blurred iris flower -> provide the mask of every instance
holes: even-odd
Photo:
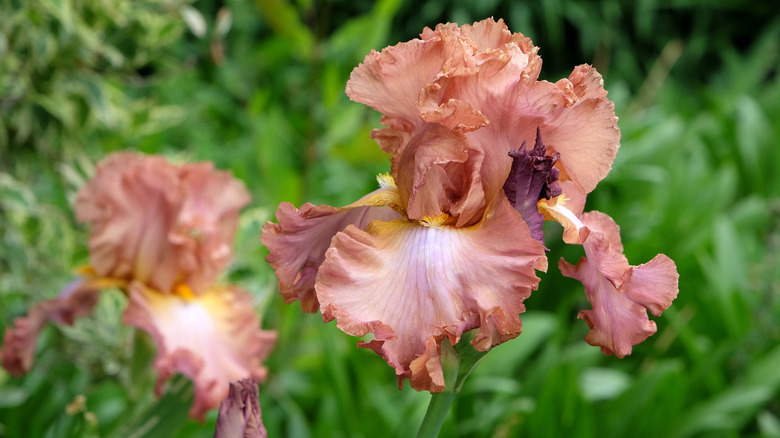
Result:
[[[89,314],[98,300],[100,289],[117,287],[127,295],[129,303],[122,317],[123,323],[143,329],[154,339],[158,350],[154,365],[158,373],[156,392],[160,393],[166,380],[176,373],[186,374],[195,384],[195,399],[189,415],[201,419],[209,409],[216,408],[228,392],[229,382],[245,378],[263,380],[267,370],[260,364],[273,346],[275,333],[261,330],[253,309],[251,295],[236,287],[217,284],[217,279],[229,262],[240,209],[251,200],[242,183],[226,172],[214,170],[211,163],[173,165],[161,157],[122,152],[110,156],[97,166],[96,176],[79,191],[75,207],[77,220],[91,224],[90,266],[79,269],[79,276],[55,298],[34,305],[27,316],[16,319],[13,326],[6,329],[3,339],[2,364],[11,374],[21,375],[31,368],[38,334],[48,320],[71,325],[75,318]]]
[[[348,96],[381,112],[383,127],[370,135],[391,158],[391,173],[378,176],[380,188],[344,208],[307,204],[298,209],[286,202],[276,212],[277,223],[266,223],[262,237],[286,301],[300,300],[305,311],[321,311],[325,321],[336,319],[339,329],[354,336],[373,335],[373,339],[358,344],[379,354],[395,369],[400,387],[407,378],[415,390],[443,391],[441,345],[445,337],[454,346],[466,332],[477,329],[471,343],[480,352],[520,335],[523,302],[539,284],[535,270],[547,270],[542,224],[545,218],[563,223],[565,242],[584,245],[586,256],[576,267],[561,261],[562,273],[582,281],[593,308],[579,313],[592,329],[585,339],[608,354],[623,356],[657,329],[645,310],[659,316],[677,295],[677,268],[668,257],[660,255],[644,266],[630,266],[623,255],[617,225],[602,212],[582,213],[585,197],[609,173],[619,146],[620,135],[612,101],[608,100],[600,74],[587,64],[576,67],[568,78],[553,83],[538,80],[542,61],[529,38],[509,31],[501,20],[488,19],[470,25],[440,24],[433,30],[426,28],[419,38],[370,54],[352,73],[347,85]]]

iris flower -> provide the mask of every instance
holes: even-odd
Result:
[[[166,380],[176,373],[186,374],[195,384],[195,399],[189,415],[201,419],[209,409],[216,408],[227,394],[230,382],[246,378],[262,380],[267,372],[261,363],[273,345],[275,333],[260,330],[258,318],[253,311],[251,295],[236,287],[217,284],[217,279],[229,262],[240,209],[249,202],[250,197],[243,184],[226,172],[215,171],[210,163],[173,165],[161,157],[124,152],[112,155],[98,165],[96,175],[79,192],[75,207],[77,219],[92,226],[89,243],[90,265],[79,270],[79,276],[56,297],[34,305],[27,316],[16,319],[13,326],[6,329],[3,339],[2,364],[13,375],[25,374],[32,365],[37,337],[47,320],[71,325],[75,318],[89,314],[98,300],[100,289],[118,287],[127,295],[129,303],[122,317],[124,323],[145,330],[154,340],[158,349],[154,365],[158,373],[156,392],[160,393]]]
[[[350,98],[380,111],[383,127],[370,135],[391,158],[391,173],[378,176],[380,188],[346,207],[305,204],[299,209],[285,202],[276,211],[277,223],[266,223],[262,237],[286,301],[300,300],[305,311],[321,311],[325,322],[335,319],[339,328],[350,335],[371,337],[358,345],[376,351],[395,369],[400,387],[407,378],[414,389],[440,392],[444,390],[440,347],[445,337],[454,346],[467,331],[476,330],[471,343],[481,352],[521,334],[523,302],[540,284],[535,270],[547,270],[542,224],[546,218],[563,223],[565,242],[584,245],[586,256],[576,267],[561,261],[562,273],[582,281],[593,308],[579,314],[593,328],[585,339],[608,354],[623,356],[657,329],[645,310],[659,316],[677,294],[677,273],[673,261],[661,254],[646,265],[630,266],[623,255],[616,224],[603,213],[582,213],[585,197],[609,173],[619,146],[620,135],[612,101],[608,100],[600,74],[589,65],[577,66],[569,76],[554,83],[538,80],[542,61],[529,37],[510,32],[501,20],[488,19],[471,25],[441,24],[433,30],[426,28],[419,38],[371,53],[352,73],[345,90]]]

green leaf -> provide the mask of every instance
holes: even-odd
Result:
[[[584,398],[589,401],[595,401],[611,399],[616,397],[630,386],[632,379],[630,375],[621,371],[609,368],[603,368],[593,367],[585,370],[580,376],[579,385]]]
[[[16,387],[9,385],[0,386],[0,408],[10,408],[18,406],[24,403],[28,399],[29,395],[28,391],[21,387]],[[4,370],[0,370],[1,374]],[[1,378],[0,383],[3,383]]]
[[[169,384],[165,393],[161,398],[134,418],[130,419],[119,429],[113,433],[110,437],[135,438],[168,438],[176,435],[176,431],[186,422],[191,421],[187,415],[193,400],[193,385],[185,376],[177,375]]]
[[[315,38],[311,31],[304,25],[298,12],[289,2],[282,0],[256,0],[263,13],[263,17],[277,34],[285,40],[290,42],[295,49],[298,56],[304,59],[311,59],[315,42]]]

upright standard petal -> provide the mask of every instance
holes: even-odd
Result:
[[[421,223],[403,221],[373,222],[363,231],[351,226],[336,235],[321,267],[316,289],[325,322],[336,318],[339,329],[354,336],[375,335],[373,340],[358,344],[379,353],[397,372],[400,387],[406,377],[416,390],[442,391],[444,384],[440,360],[441,342],[446,335],[454,346],[464,332],[479,329],[471,344],[482,352],[521,333],[522,325],[518,315],[525,310],[523,302],[539,284],[534,269],[547,269],[543,246],[533,238],[521,218],[504,199],[480,225],[460,229],[446,224],[447,217],[429,218]]]
[[[382,121],[387,127],[371,134],[384,151],[392,154],[392,170],[409,217],[415,219],[446,213],[455,218],[457,226],[469,226],[479,221],[492,197],[505,182],[511,167],[505,155],[525,143],[533,144],[535,131],[540,127],[549,156],[561,156],[555,165],[561,172],[561,180],[573,180],[580,192],[587,193],[609,172],[619,145],[620,134],[612,102],[607,99],[600,75],[590,66],[578,66],[568,78],[554,83],[537,80],[541,66],[538,50],[526,36],[509,31],[503,21],[488,19],[469,25],[444,24],[423,31],[422,38],[374,52],[354,71],[347,85],[347,93],[353,100],[367,104],[383,114]],[[530,211],[527,216],[535,216],[535,229],[540,222],[538,214]]]
[[[471,176],[466,163],[469,159],[469,151],[468,144],[462,135],[434,125],[420,131],[401,153],[393,158],[393,174],[397,175],[399,196],[409,218],[419,220],[427,216],[436,216],[445,213],[455,216],[454,206],[462,201],[472,185]],[[480,220],[483,212],[480,208],[478,214],[473,214],[467,219],[472,223]],[[480,195],[482,204],[484,209],[484,196]]]
[[[438,25],[435,30],[425,29],[419,39],[384,49],[380,54],[372,53],[362,65],[356,68],[347,86],[347,93],[353,100],[367,104],[383,114],[382,121],[388,128],[373,131],[372,136],[386,152],[392,153],[392,174],[396,179],[410,218],[419,219],[444,212],[454,216],[459,227],[472,225],[481,219],[485,208],[506,178],[510,166],[505,154],[511,149],[490,125],[497,121],[485,117],[485,106],[493,103],[484,97],[521,79],[536,79],[541,62],[531,41],[520,34],[511,34],[501,20],[488,19],[470,26]],[[388,74],[382,64],[373,60],[385,57],[393,59],[395,64],[404,65],[399,74]],[[485,130],[492,132],[483,142],[466,134]],[[472,93],[457,86],[464,82],[480,85],[478,92]],[[407,102],[403,116],[395,108],[397,102]],[[483,93],[488,84],[493,84],[490,93]],[[470,157],[479,157],[479,167],[475,161]],[[414,107],[408,104],[414,98]]]
[[[180,258],[178,264],[183,276],[178,280],[195,290],[199,291],[211,286],[231,260],[233,243],[238,223],[240,210],[250,202],[251,198],[243,183],[225,171],[215,171],[212,162],[183,165],[178,168],[179,180],[185,194],[184,202],[178,215],[176,226],[168,235],[168,240],[176,249],[176,255]]]
[[[169,290],[178,274],[175,269],[154,269],[172,260],[172,248],[165,244],[169,231],[175,227],[177,212],[181,207],[183,195],[180,190],[175,168],[161,157],[125,152],[111,155],[99,164],[95,176],[79,192],[75,206],[76,216],[79,221],[90,223],[92,227],[89,245],[91,263],[97,275],[127,280],[136,279],[143,282],[149,282],[161,290]]]
[[[410,131],[422,124],[416,103],[419,93],[441,70],[446,59],[440,45],[416,40],[384,49],[381,53],[372,51],[358,67],[354,69],[347,84],[346,93],[351,99],[370,106],[385,115],[383,123],[390,126],[391,131]],[[385,152],[392,153],[399,152],[390,141],[382,145]]]
[[[156,391],[160,394],[167,379],[177,373],[186,374],[195,384],[195,399],[190,412],[190,417],[202,419],[209,409],[216,408],[227,395],[230,382],[247,378],[263,381],[267,370],[260,364],[271,350],[276,336],[274,332],[260,330],[258,319],[253,310],[251,296],[246,292],[234,287],[213,287],[199,295],[188,298],[173,294],[162,294],[147,288],[139,282],[132,282],[129,288],[129,304],[123,316],[123,323],[140,328],[151,335],[157,346],[157,354],[154,365],[158,372]]]
[[[325,258],[325,254],[335,234],[351,224],[362,230],[373,220],[392,220],[402,218],[394,208],[399,208],[397,191],[390,181],[388,187],[383,187],[348,206],[339,208],[323,205],[304,204],[300,210],[288,203],[279,204],[276,214],[277,223],[268,223],[264,225],[261,236],[261,241],[268,249],[270,253],[266,259],[277,275],[280,292],[287,303],[300,300],[303,311],[312,313],[320,309],[314,290],[314,286],[319,267]]]
[[[230,383],[228,395],[220,405],[214,438],[267,438],[267,432],[262,422],[261,412],[259,403],[258,382],[248,379]]]
[[[249,195],[242,183],[225,172],[214,171],[211,163],[173,165],[161,157],[122,152],[111,155],[99,164],[96,175],[79,193],[75,208],[78,220],[92,224],[90,243],[90,260],[98,276],[127,280],[138,280],[162,292],[171,292],[176,284],[185,283],[197,293],[214,282],[229,261],[239,210],[249,202]]]
[[[610,171],[620,145],[620,134],[613,102],[608,99],[602,77],[591,65],[580,65],[574,69],[567,79],[561,79],[555,85],[561,90],[565,99],[565,106],[548,114],[546,122],[550,128],[543,128],[546,143],[552,151],[561,153],[560,166],[565,178],[573,180],[584,193],[589,193]]]
[[[621,358],[631,353],[633,346],[643,341],[657,330],[655,322],[649,320],[647,313],[648,309],[654,316],[660,316],[665,309],[669,307],[678,294],[678,275],[674,261],[660,253],[648,263],[631,267],[622,252],[618,225],[608,216],[599,212],[589,212],[582,215],[582,221],[591,231],[584,243],[586,257],[581,258],[576,266],[560,261],[559,266],[563,275],[582,281],[593,310],[583,310],[578,314],[592,329],[585,338],[589,344],[600,347],[605,354],[614,354]]]

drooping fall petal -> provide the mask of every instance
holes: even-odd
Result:
[[[238,212],[251,199],[242,183],[225,172],[215,171],[210,163],[174,165],[162,157],[126,152],[111,155],[99,164],[95,176],[79,193],[75,207],[77,218],[93,225],[89,245],[91,262],[97,276],[140,281],[160,291],[170,292],[176,284],[185,283],[197,293],[214,282],[230,260],[232,253],[232,242],[237,224]]]
[[[364,231],[352,226],[337,234],[320,269],[316,289],[325,321],[336,319],[339,328],[353,336],[363,336],[370,332],[376,338],[359,346],[373,349],[395,369],[401,385],[405,377],[418,390],[441,391],[444,385],[439,355],[441,342],[446,335],[454,346],[466,330],[479,329],[472,343],[481,352],[517,336],[523,328],[518,315],[525,310],[523,302],[539,284],[534,269],[547,269],[543,246],[533,238],[521,218],[504,199],[479,226],[460,228],[444,225],[444,218],[430,219],[426,224],[404,221],[374,222]]]
[[[582,281],[593,310],[582,310],[578,316],[586,321],[591,329],[585,340],[592,345],[600,347],[605,354],[614,354],[621,358],[631,353],[632,347],[656,332],[656,323],[648,319],[647,310],[658,317],[670,305],[678,293],[678,274],[674,262],[662,253],[649,262],[638,266],[630,266],[622,251],[618,225],[608,216],[599,212],[589,212],[582,215],[582,221],[591,231],[584,243],[586,255],[576,266],[560,261],[559,266],[563,275]]]
[[[402,209],[397,189],[393,180],[388,174],[378,176],[381,188],[344,207],[334,207],[323,205],[304,204],[300,210],[288,203],[280,203],[276,213],[277,223],[268,222],[264,225],[260,241],[268,248],[270,253],[266,260],[273,268],[279,281],[280,292],[288,304],[298,299],[304,311],[312,313],[320,309],[314,290],[314,286],[319,266],[325,258],[325,253],[334,235],[351,224],[363,230],[372,220],[392,220],[402,218],[397,211]]]
[[[674,261],[664,254],[659,254],[649,262],[638,266],[630,266],[627,286],[623,288],[623,292],[633,301],[648,309],[656,317],[661,315],[672,303],[678,293],[678,284],[679,276]]]
[[[208,410],[217,407],[227,394],[230,382],[247,378],[263,381],[267,370],[260,364],[272,348],[276,333],[260,330],[258,319],[253,310],[251,296],[246,292],[234,287],[212,287],[201,294],[188,298],[173,294],[164,294],[148,289],[138,282],[132,282],[129,288],[129,304],[123,316],[123,323],[140,328],[151,335],[157,346],[157,354],[154,365],[158,373],[156,391],[161,394],[165,380],[177,373],[185,374],[195,383],[195,399],[190,412],[191,417],[202,419]]]
[[[13,327],[7,327],[3,337],[3,344],[0,356],[4,368],[11,374],[18,377],[26,373],[30,368],[33,362],[37,339],[45,324],[50,321],[68,325],[72,325],[76,318],[88,315],[92,310],[99,299],[99,290],[112,285],[86,276],[77,278],[61,291],[57,297],[37,303],[30,310],[27,316],[18,318],[14,322]]]
[[[258,382],[248,379],[244,379],[236,382],[231,382],[227,396],[220,405],[214,438],[267,438],[267,432],[262,422],[261,411],[258,396]]]

